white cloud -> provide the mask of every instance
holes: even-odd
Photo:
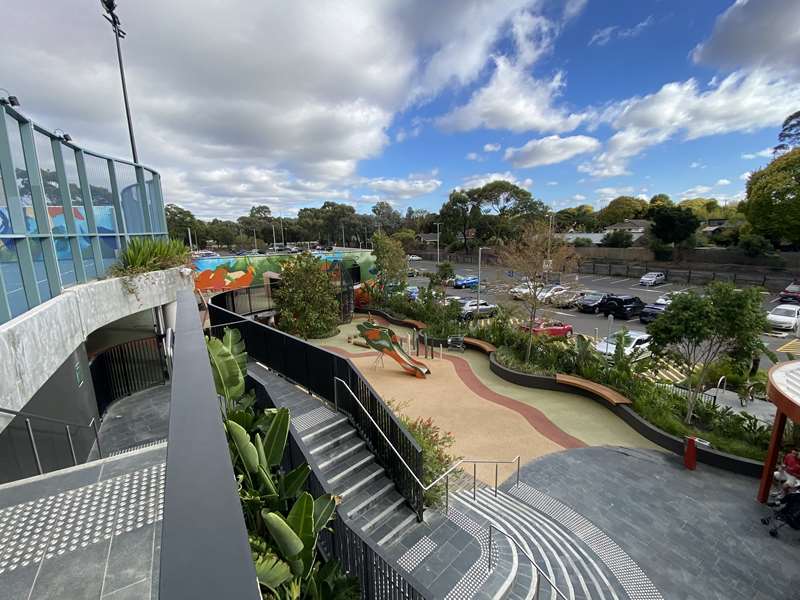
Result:
[[[648,196],[646,194],[642,193],[636,195],[636,198],[642,200],[647,200],[648,198]]]
[[[715,185],[718,186],[726,186],[731,184],[731,181],[727,179],[723,178],[719,179],[718,179]]]
[[[488,143],[483,146],[483,151],[488,153],[495,152],[499,151],[501,149],[501,145],[497,143]]]
[[[373,178],[364,182],[364,186],[376,191],[381,192],[385,195],[395,199],[410,199],[431,193],[440,187],[442,183],[439,179],[421,179],[409,178],[403,179],[381,178]]]
[[[562,21],[568,21],[572,19],[577,17],[583,10],[588,2],[588,0],[566,0],[564,7]]]
[[[556,186],[558,185],[558,181],[547,181],[546,184],[548,186]]]
[[[689,164],[689,167],[693,169],[698,168],[706,168],[706,165],[698,161],[693,161],[693,162]]]
[[[685,191],[681,194],[682,199],[699,197],[705,195],[713,189],[709,186],[705,185],[697,185]]]
[[[761,157],[764,158],[771,158],[773,155],[773,147],[769,147],[762,150],[756,152],[750,153],[744,153],[741,155],[742,159],[750,160]]]
[[[744,171],[739,177],[739,179],[746,182],[749,178],[752,173],[751,171]]]
[[[601,204],[605,204],[619,196],[630,195],[634,192],[634,188],[631,186],[625,186],[623,187],[603,187],[595,189],[595,191]]]
[[[717,19],[710,38],[692,51],[694,61],[731,69],[767,67],[779,71],[800,74],[800,34],[800,11],[796,0],[737,0]]]
[[[571,197],[576,201],[582,201],[586,200],[586,196],[585,196],[581,194],[576,194]]]
[[[516,148],[510,147],[505,150],[504,158],[512,163],[517,168],[529,168],[542,165],[555,164],[581,154],[597,150],[600,146],[600,142],[595,138],[583,135],[571,136],[563,138],[557,135],[553,135],[544,138],[531,140],[521,147]]]
[[[590,46],[594,45],[603,46],[610,42],[614,38],[631,38],[636,37],[641,34],[644,30],[654,23],[653,16],[648,16],[647,18],[633,26],[628,28],[621,28],[617,26],[609,26],[595,31],[588,44]]]
[[[464,179],[460,189],[468,189],[481,187],[493,181],[499,180],[503,180],[525,188],[530,187],[533,183],[532,179],[528,178],[521,181],[509,170],[504,172],[497,172],[471,175]]]
[[[468,160],[473,161],[478,161],[482,160],[480,156],[476,153],[474,152],[470,152],[464,157]]]
[[[581,165],[580,170],[598,177],[606,177],[628,174],[627,163],[649,147],[662,143],[678,135],[690,140],[712,135],[734,132],[752,132],[765,127],[776,126],[800,104],[800,86],[785,78],[763,69],[750,72],[736,72],[729,75],[712,88],[702,90],[695,79],[665,84],[658,92],[641,97],[635,97],[610,105],[596,120],[609,123],[617,130],[608,141],[604,151],[589,162]]]

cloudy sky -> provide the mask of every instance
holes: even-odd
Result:
[[[475,186],[501,176],[523,185],[556,209],[587,202],[599,207],[617,195],[714,196],[723,200],[741,197],[747,172],[766,163],[782,119],[800,108],[800,15],[796,0],[453,0],[229,1],[212,0],[120,0],[118,12],[129,37],[123,41],[140,158],[163,174],[166,198],[205,218],[239,216],[255,204],[267,204],[284,216],[328,200],[351,203],[363,212],[381,198],[398,207],[437,209],[452,188]],[[67,131],[81,145],[121,157],[129,154],[112,34],[96,0],[29,0],[4,6],[0,29],[0,85],[21,98],[24,112],[47,128]]]

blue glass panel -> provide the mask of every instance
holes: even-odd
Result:
[[[90,155],[84,154],[88,181],[94,209],[95,221],[98,233],[105,234],[116,232],[116,225],[112,191],[107,160]]]
[[[66,235],[67,231],[64,223],[63,204],[55,166],[55,162],[50,138],[39,132],[34,132],[34,139],[41,177],[44,187],[44,193],[51,232],[55,235]]]
[[[141,191],[137,181],[135,169],[133,166],[122,163],[116,163],[116,169],[117,179],[120,192],[121,202],[125,218],[125,222],[128,233],[141,233],[146,231],[145,224]]]
[[[118,250],[118,241],[116,237],[112,236],[100,236],[99,238],[102,258],[104,269],[104,273],[116,262]]]
[[[161,211],[160,204],[158,200],[159,195],[156,186],[157,184],[154,175],[149,171],[145,170],[145,187],[147,195],[147,201],[150,212],[151,227],[153,232],[162,232],[161,215]]]
[[[37,284],[42,303],[52,297],[52,292],[50,288],[43,252],[43,244],[41,240],[36,238],[30,238],[30,245]]]
[[[67,180],[69,188],[72,207],[72,213],[74,217],[77,233],[88,233],[83,197],[77,168],[77,164],[74,150],[63,144],[62,149]]]
[[[21,270],[19,264],[17,245],[16,240],[0,238],[0,275],[2,276],[7,298],[10,306],[12,317],[16,317],[24,312],[29,308],[26,295],[23,286]]]
[[[91,238],[87,237],[79,237],[78,240],[83,264],[87,279],[92,279],[97,277],[96,266],[94,260],[94,253],[91,242]]]
[[[37,233],[38,229],[32,204],[31,183],[26,162],[24,156],[20,131],[19,122],[6,113],[5,116],[11,153],[15,171],[16,181],[16,185],[25,218],[26,226],[27,233]]]
[[[76,284],[76,278],[74,262],[70,243],[68,238],[56,238],[55,241],[59,271],[61,275],[61,282],[64,287]]]

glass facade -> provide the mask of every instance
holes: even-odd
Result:
[[[131,237],[166,237],[163,198],[158,174],[139,165],[107,157],[82,149],[33,123],[13,107],[0,105],[0,151],[0,185],[0,324],[57,295],[63,288],[101,277],[116,261],[120,250]]]

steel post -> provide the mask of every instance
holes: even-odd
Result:
[[[29,418],[26,418],[26,425],[34,456],[38,472],[40,475],[44,473],[43,472],[34,436],[33,432]]]

